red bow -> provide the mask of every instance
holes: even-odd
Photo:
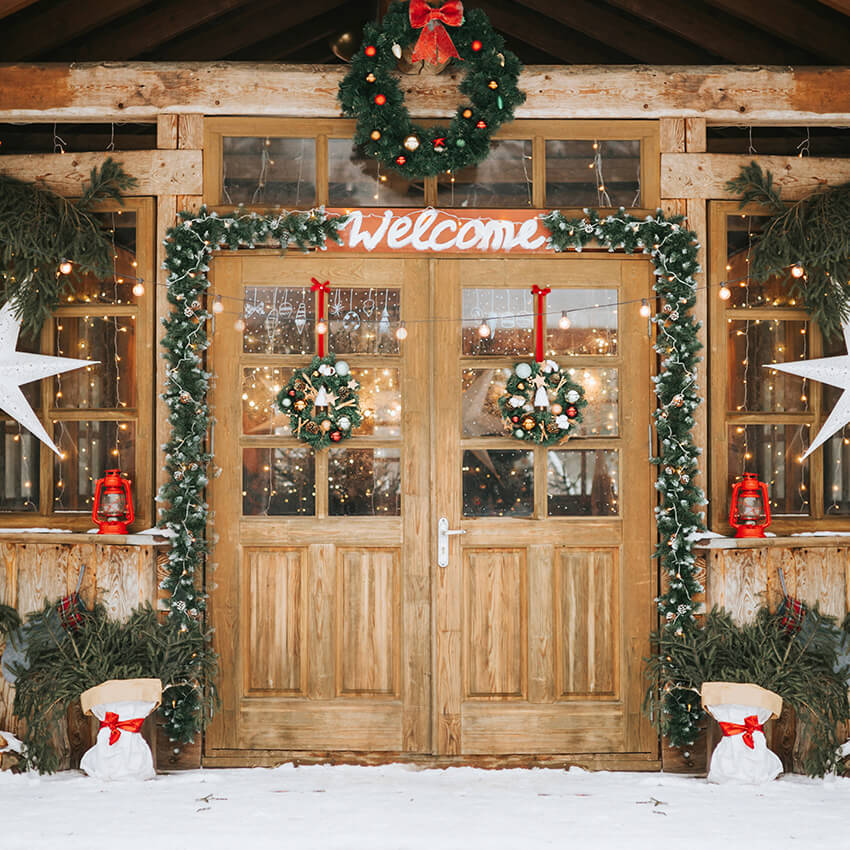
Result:
[[[551,291],[551,287],[542,288],[535,284],[532,288],[532,294],[535,295],[544,295],[542,296],[548,295]]]
[[[443,24],[458,28],[463,22],[463,8],[461,0],[450,0],[438,9],[432,8],[423,0],[410,0],[409,17],[412,28],[422,30],[411,57],[412,61],[423,60],[430,64],[435,65],[450,58],[460,58],[452,41]]]
[[[759,723],[756,715],[750,715],[745,718],[744,725],[730,722],[718,722],[724,736],[731,736],[743,733],[743,740],[747,747],[754,749],[753,733],[757,731],[763,733],[763,726]]]
[[[123,721],[119,721],[119,714],[112,712],[106,712],[105,719],[101,721],[99,729],[106,728],[110,728],[109,746],[114,745],[119,739],[122,731],[135,733],[139,733],[142,727],[145,718],[139,718]]]
[[[311,278],[312,282],[311,291],[316,291],[318,290],[325,293],[329,293],[330,289],[329,281],[325,281],[324,283],[320,283],[316,278]]]

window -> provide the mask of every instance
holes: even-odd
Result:
[[[104,206],[99,214],[114,241],[114,274],[103,280],[85,276],[76,281],[74,290],[45,324],[38,340],[21,339],[20,349],[92,361],[91,365],[25,386],[23,391],[62,453],[58,456],[8,417],[0,417],[0,506],[4,525],[35,525],[89,529],[95,484],[108,468],[120,468],[131,481],[138,528],[152,524],[151,488],[152,482],[151,430],[152,426],[152,316],[155,293],[152,199],[128,199],[123,206]],[[132,291],[138,279],[146,286],[144,294],[137,296]]]
[[[711,343],[710,378],[711,460],[711,525],[715,530],[726,532],[731,487],[747,472],[754,472],[767,484],[775,533],[811,530],[815,521],[847,526],[850,515],[850,433],[839,432],[804,461],[802,456],[826,419],[840,391],[768,368],[773,363],[792,362],[843,353],[843,340],[824,340],[819,330],[783,280],[754,281],[748,274],[749,253],[767,219],[756,207],[740,211],[735,203],[711,204]],[[728,280],[732,296],[725,302],[718,298],[716,287]]]
[[[205,201],[211,207],[230,208],[240,204],[257,209],[304,209],[321,203],[337,208],[360,207],[431,207],[471,209],[552,208],[580,211],[585,205],[607,210],[622,206],[639,211],[653,211],[659,203],[659,146],[657,121],[514,121],[494,135],[489,157],[479,165],[412,182],[360,153],[350,140],[356,123],[350,120],[256,119],[208,118],[205,122]]]

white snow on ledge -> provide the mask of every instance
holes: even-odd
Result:
[[[206,770],[160,776],[150,782],[102,784],[73,771],[46,777],[0,773],[0,810],[3,850],[81,846],[87,850],[142,850],[196,847],[208,850],[295,848],[302,850],[528,850],[571,847],[580,850],[656,850],[681,844],[685,833],[689,850],[721,848],[756,850],[847,846],[847,812],[850,808],[850,779],[811,780],[796,775],[758,786],[709,785],[704,779],[658,773],[589,773],[582,770],[482,770],[467,768],[421,770],[401,765],[378,767],[285,766],[276,769]]]
[[[41,527],[34,527],[30,528],[0,528],[0,533],[9,534],[20,534],[43,533],[47,534],[60,533],[73,533],[72,529],[45,528]]]

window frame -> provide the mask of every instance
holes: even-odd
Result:
[[[58,307],[44,324],[40,336],[39,352],[56,357],[55,319],[93,316],[135,317],[136,406],[132,408],[92,408],[54,407],[54,377],[40,380],[39,392],[41,419],[50,435],[56,422],[111,421],[132,423],[135,428],[135,470],[132,482],[135,517],[133,529],[147,528],[153,523],[153,398],[155,367],[154,337],[154,310],[157,299],[155,264],[155,200],[149,197],[127,197],[122,203],[108,202],[97,205],[93,211],[99,213],[132,212],[136,214],[136,258],[138,275],[145,285],[145,293],[132,304],[74,303]],[[85,531],[92,527],[91,513],[85,512],[54,512],[54,452],[39,440],[39,498],[37,511],[0,511],[0,526],[23,529],[36,523],[47,528],[69,528],[73,531]]]

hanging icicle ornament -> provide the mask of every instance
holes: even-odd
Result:
[[[537,298],[535,356],[534,362],[518,362],[507,381],[505,393],[499,398],[498,403],[506,430],[517,439],[542,445],[551,445],[565,442],[582,420],[582,410],[587,404],[582,387],[571,379],[568,373],[563,372],[555,361],[545,359],[545,300],[551,289],[534,285],[531,291]]]

